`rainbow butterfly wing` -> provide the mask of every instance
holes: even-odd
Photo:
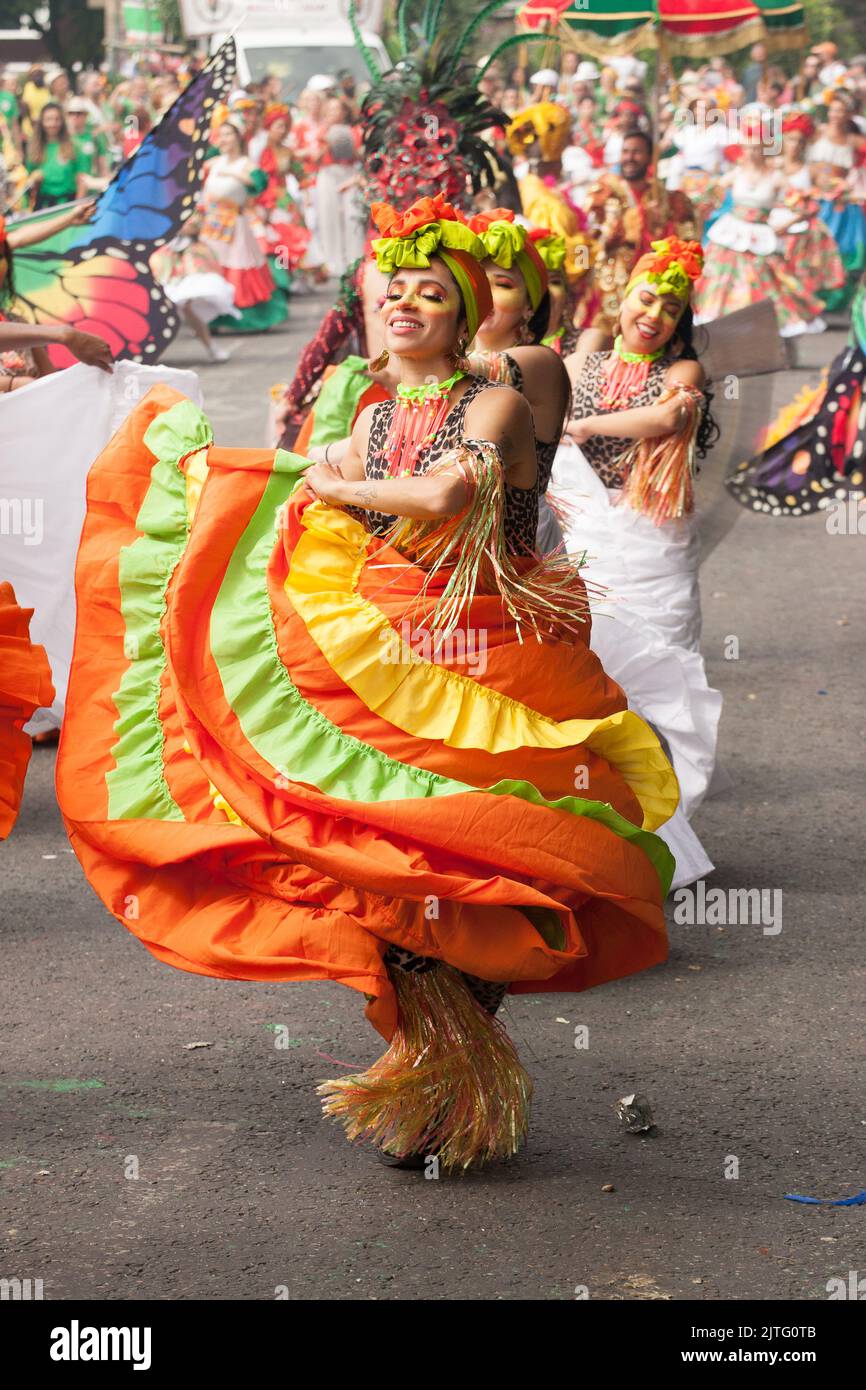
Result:
[[[214,106],[227,95],[235,75],[235,47],[231,38],[223,45],[205,70],[194,79],[98,198],[94,217],[85,225],[73,227],[15,255],[15,287],[19,310],[36,322],[64,322],[106,338],[115,357],[155,363],[170,343],[178,328],[179,318],[152,274],[148,261],[156,248],[172,238],[193,209],[201,190]],[[68,366],[74,359],[62,348],[49,349],[55,366]]]
[[[32,317],[38,322],[63,322],[107,340],[114,357],[155,363],[176,334],[180,322],[174,308],[154,279],[146,258],[152,249],[143,242],[130,247],[101,241],[85,248],[81,259],[35,248],[29,254],[27,304]],[[63,347],[50,348],[51,361],[58,367],[72,365],[76,359]]]

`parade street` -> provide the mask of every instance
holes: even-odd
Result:
[[[823,1300],[830,1280],[866,1277],[861,1208],[788,1202],[786,1194],[838,1200],[864,1187],[862,862],[863,670],[866,535],[830,533],[825,516],[771,518],[741,509],[721,487],[727,468],[753,452],[755,432],[843,345],[842,319],[830,331],[796,341],[797,370],[715,386],[721,440],[701,472],[703,647],[710,683],[724,694],[719,756],[731,788],[705,802],[693,822],[716,871],[668,909],[671,949],[668,963],[586,993],[510,996],[502,1014],[535,1084],[531,1138],[515,1160],[457,1177],[388,1169],[322,1117],[315,1087],[321,1079],[369,1066],[382,1041],[362,1020],[362,996],[334,983],[272,985],[206,978],[166,968],[103,908],[71,852],[52,789],[56,747],[35,747],[18,826],[4,849],[0,1197],[4,1276],[43,1281],[45,1299],[270,1299]],[[288,324],[267,334],[220,339],[233,349],[227,364],[200,366],[200,347],[187,333],[175,340],[165,363],[198,370],[218,445],[264,446],[270,386],[289,380],[298,352],[333,299],[333,286],[321,294],[292,298]],[[616,1114],[616,1101],[636,1091],[648,1098],[656,1125],[649,1133],[627,1134]]]

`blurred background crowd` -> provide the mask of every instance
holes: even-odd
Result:
[[[717,318],[764,297],[773,299],[782,335],[822,330],[824,308],[845,307],[866,264],[866,53],[845,53],[830,39],[801,54],[772,55],[758,42],[737,59],[714,57],[678,72],[633,54],[597,60],[551,45],[540,68],[526,64],[527,46],[477,63],[477,91],[501,118],[483,134],[499,155],[499,186],[479,196],[566,237],[570,296],[565,334],[605,322],[634,262],[655,237],[673,234],[705,241],[710,261],[696,301],[697,321]],[[210,330],[260,331],[285,318],[289,295],[344,275],[362,254],[369,231],[369,189],[362,162],[365,82],[346,69],[308,74],[300,91],[273,70],[239,88],[214,112],[202,199],[178,238],[155,254],[153,269],[214,361],[221,359]],[[61,208],[98,194],[204,66],[204,56],[152,53],[110,79],[105,70],[7,66],[0,77],[0,197],[6,217]]]

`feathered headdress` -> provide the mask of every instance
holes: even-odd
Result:
[[[400,0],[396,15],[401,52],[393,68],[382,74],[360,31],[353,0],[348,13],[358,47],[374,81],[362,104],[364,182],[367,203],[387,199],[401,206],[435,192],[456,203],[467,200],[467,185],[473,192],[496,183],[501,171],[494,151],[483,137],[490,127],[507,125],[508,118],[477,89],[479,74],[474,65],[461,61],[467,46],[484,20],[502,6],[505,0],[491,0],[476,13],[456,41],[437,32],[444,0],[425,0],[415,36],[411,35],[408,23],[409,0]]]

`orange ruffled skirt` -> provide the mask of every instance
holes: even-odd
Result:
[[[588,647],[589,627],[579,641],[519,639],[497,596],[477,595],[450,646],[429,646],[422,629],[437,594],[424,592],[424,575],[342,510],[324,505],[299,484],[306,461],[281,451],[215,448],[205,416],[176,392],[156,386],[130,416],[92,468],[76,578],[78,626],[58,768],[58,795],[74,848],[91,883],[109,910],[163,962],[204,975],[249,980],[336,980],[366,996],[368,1018],[386,1039],[397,1026],[396,993],[383,958],[393,944],[519,991],[582,990],[657,964],[667,955],[663,902],[674,864],[654,830],[677,806],[676,780],[653,732],[635,715]]]

